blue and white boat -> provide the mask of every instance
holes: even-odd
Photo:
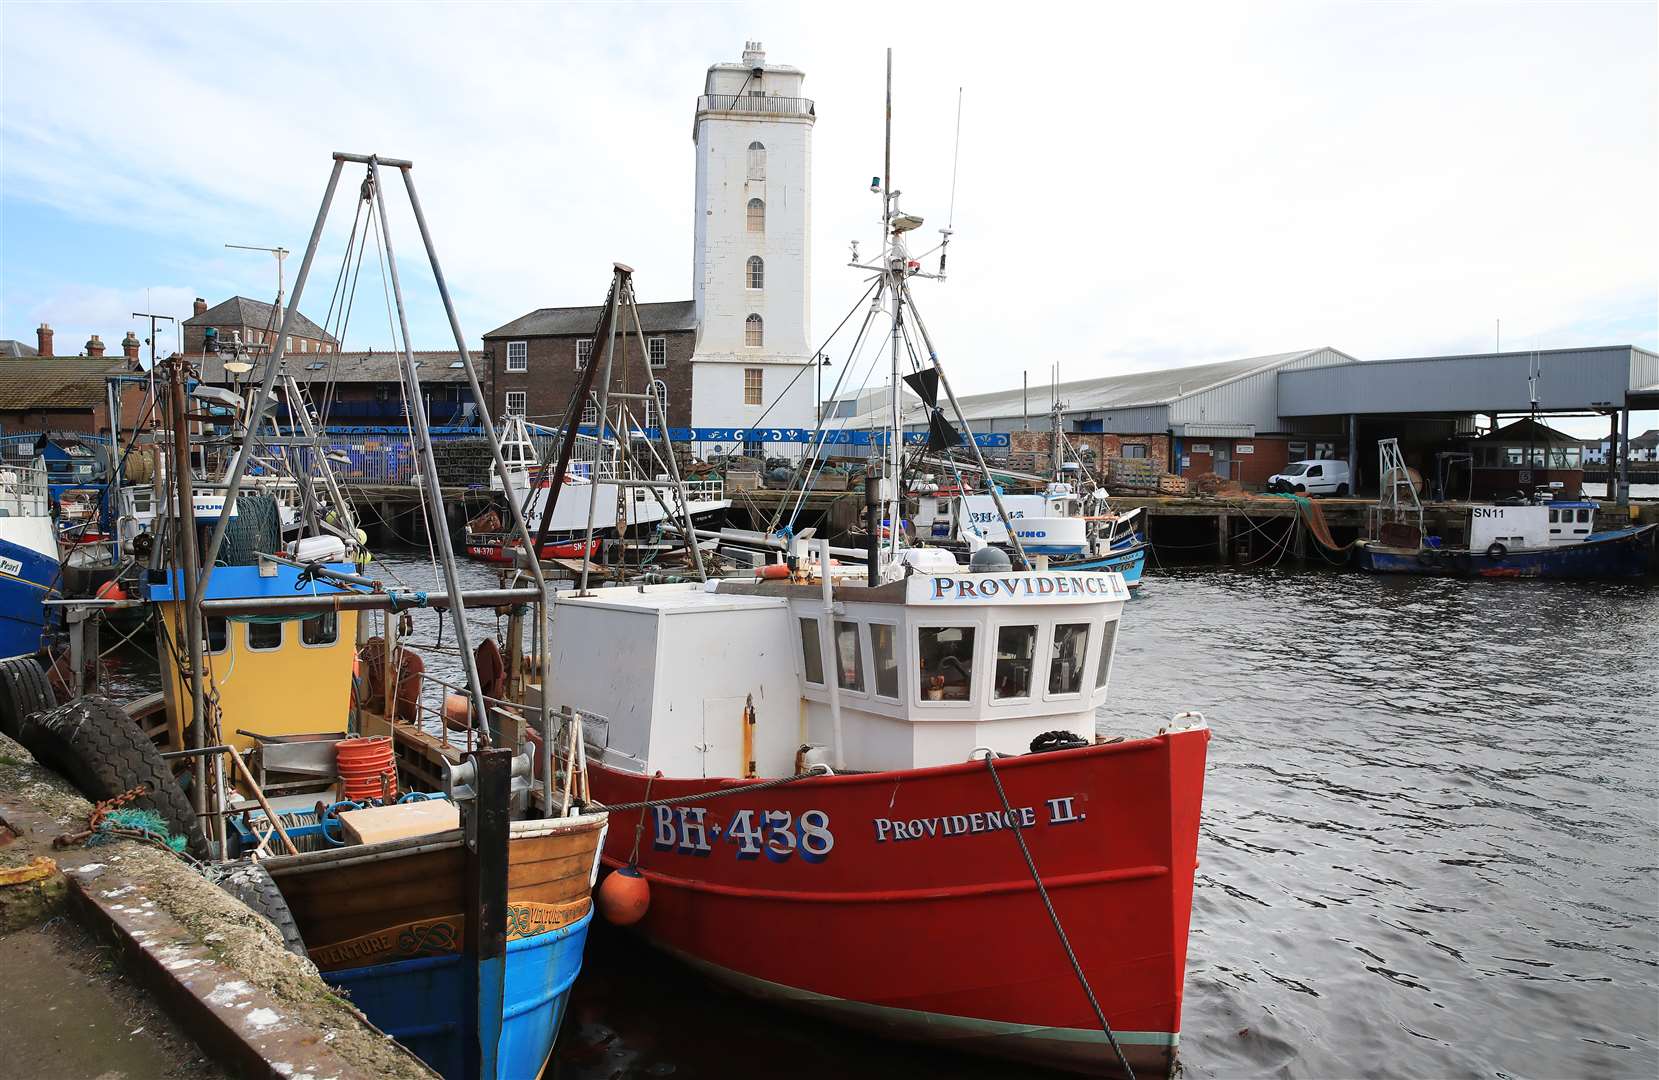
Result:
[[[1436,537],[1420,538],[1420,529],[1409,527],[1382,535],[1378,540],[1359,540],[1354,549],[1354,560],[1360,568],[1371,572],[1490,578],[1537,578],[1582,579],[1640,577],[1649,570],[1659,523],[1597,532],[1595,522],[1599,507],[1595,503],[1575,500],[1469,507],[1468,546],[1452,548],[1442,546]]]
[[[0,467],[0,659],[35,654],[40,648],[48,620],[44,601],[58,596],[61,588],[61,564],[55,525],[51,515],[48,479],[44,465],[37,459],[32,465]]]
[[[1078,495],[1068,481],[1049,482],[1041,494],[1003,495],[1001,499],[1011,525],[1027,556],[1046,556],[1051,568],[1070,570],[1106,570],[1121,573],[1131,589],[1139,585],[1144,568],[1147,545],[1135,529],[1139,508],[1120,514],[1111,512],[1105,492],[1097,490],[1085,497]],[[974,546],[969,534],[984,543],[1011,551],[1009,532],[990,494],[969,494],[918,488],[915,524],[918,539],[946,545],[963,544]]]

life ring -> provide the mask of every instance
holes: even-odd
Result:
[[[1485,551],[1487,558],[1495,560],[1501,559],[1507,555],[1508,551],[1507,547],[1501,542],[1493,542]]]

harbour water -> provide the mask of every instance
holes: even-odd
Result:
[[[1646,585],[1382,578],[1342,572],[1197,569],[1154,574],[1126,610],[1103,732],[1144,731],[1179,709],[1202,709],[1213,728],[1184,1008],[1183,1063],[1187,1077],[1659,1076],[1659,590]],[[619,932],[596,932],[549,1075],[562,1080],[662,1077],[1007,1077],[1020,1070],[903,1046],[833,1028],[723,992]],[[424,554],[381,564],[416,586],[430,573]],[[997,952],[994,927],[974,943],[990,966],[1019,962]],[[135,689],[146,682],[141,663],[117,674]],[[471,584],[494,582],[486,568],[470,565]],[[493,615],[473,613],[479,631],[494,631]]]

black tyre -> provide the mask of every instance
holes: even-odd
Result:
[[[1493,542],[1486,550],[1485,554],[1489,559],[1496,560],[1504,558],[1507,554],[1508,550],[1506,546],[1500,542]]]
[[[285,949],[299,956],[307,957],[307,951],[296,922],[285,899],[267,870],[256,863],[244,862],[214,871],[213,877],[221,888],[271,923],[281,936]]]
[[[1349,497],[1350,489],[1348,484],[1343,483],[1338,485],[1335,491],[1335,497],[1342,498]]]
[[[57,700],[45,671],[33,657],[18,657],[0,662],[0,732],[13,739],[19,739],[24,719],[35,713],[51,710],[57,706]]]
[[[88,696],[33,716],[23,723],[19,740],[39,761],[68,778],[89,799],[101,802],[143,784],[147,793],[127,805],[156,811],[173,834],[185,836],[189,852],[200,858],[210,857],[207,841],[191,805],[156,748],[120,705],[101,697]]]

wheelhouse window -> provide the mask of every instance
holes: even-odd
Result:
[[[883,623],[870,623],[870,632],[874,670],[875,693],[879,696],[894,699],[899,697],[898,663],[896,652],[896,629],[894,625]]]
[[[950,626],[946,627],[921,627],[918,632],[918,652],[920,672],[920,695],[922,700],[964,702],[971,698],[975,632],[973,627]]]
[[[247,624],[247,638],[248,646],[251,650],[264,651],[279,649],[282,645],[283,623],[270,623],[252,622]]]
[[[227,650],[229,638],[228,623],[227,618],[210,616],[205,621],[204,629],[206,640],[206,651],[210,653],[222,653]]]
[[[800,631],[805,679],[808,683],[821,685],[825,683],[818,620],[814,618],[803,617],[798,619]]]
[[[1074,694],[1080,692],[1083,678],[1083,665],[1087,650],[1089,630],[1088,624],[1059,624],[1055,625],[1047,693],[1054,695]]]
[[[1000,626],[997,641],[997,659],[994,686],[994,699],[1027,699],[1030,695],[1036,636],[1036,626]]]
[[[526,372],[528,367],[527,358],[527,342],[520,341],[518,342],[508,342],[506,352],[506,371],[511,372]]]
[[[835,624],[835,634],[838,684],[842,689],[862,693],[864,689],[861,648],[858,623],[838,620]]]
[[[765,229],[765,206],[763,200],[754,197],[747,202],[747,232],[763,233]]]
[[[302,644],[311,647],[322,647],[332,645],[336,642],[338,635],[338,615],[332,611],[305,619],[301,624]]]
[[[1097,669],[1096,690],[1107,685],[1115,642],[1116,621],[1105,621],[1102,630],[1102,641]]]

